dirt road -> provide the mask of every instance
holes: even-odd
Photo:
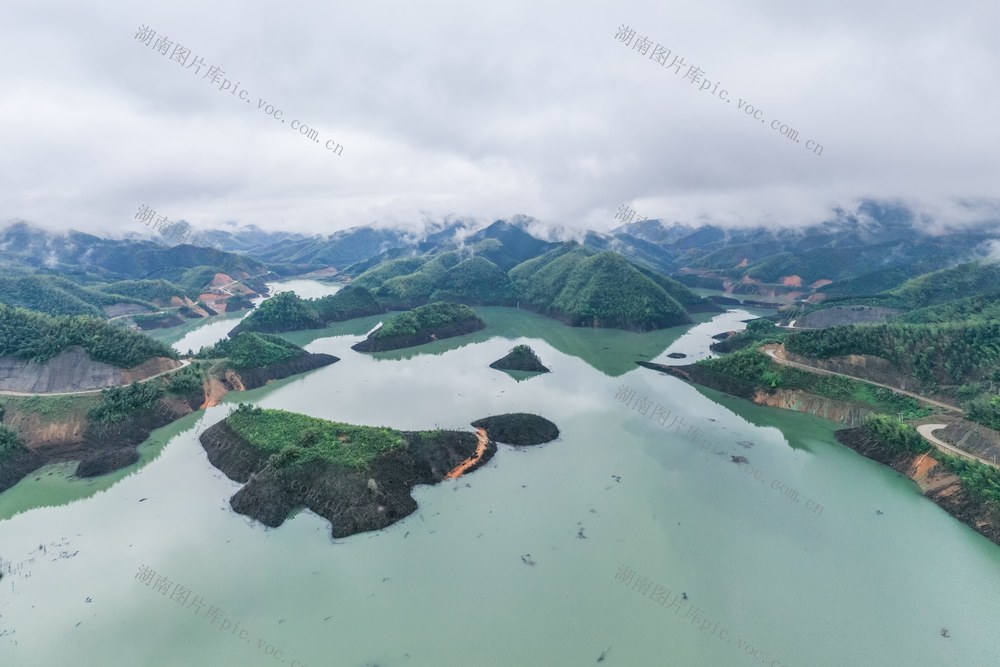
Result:
[[[1000,465],[960,449],[939,439],[933,435],[934,431],[947,427],[947,424],[925,424],[917,426],[917,429],[920,435],[937,447],[951,453],[962,457],[976,460],[992,467],[1000,468]]]
[[[97,389],[82,390],[71,392],[39,393],[20,392],[0,390],[0,395],[5,395],[23,397],[39,396],[48,397],[90,394],[97,394],[107,388]],[[181,365],[175,368],[163,371],[147,378],[131,383],[123,385],[116,385],[119,387],[126,387],[132,384],[143,383],[165,375],[179,371],[192,363],[191,360],[181,360]]]
[[[761,350],[779,364],[800,369],[819,374],[833,375],[885,388],[901,394],[909,396],[923,402],[960,414],[965,414],[961,408],[919,395],[893,386],[846,374],[822,369],[791,361],[777,353],[777,348],[770,346],[766,346]]]

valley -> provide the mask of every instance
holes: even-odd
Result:
[[[255,562],[291,573],[287,590],[267,583],[267,595],[287,611],[264,622],[260,632],[320,665],[310,636],[334,606],[381,614],[399,628],[413,619],[430,580],[413,572],[417,561],[462,588],[537,597],[534,573],[557,566],[582,583],[582,594],[614,601],[600,615],[606,624],[631,607],[613,594],[615,561],[626,560],[658,580],[690,591],[726,625],[779,650],[784,660],[807,664],[824,634],[808,603],[792,604],[793,591],[825,591],[832,561],[858,564],[835,584],[858,597],[872,586],[857,554],[860,544],[890,555],[899,566],[887,575],[895,593],[880,600],[880,610],[913,625],[938,625],[943,613],[952,632],[986,632],[992,575],[1000,561],[991,474],[918,444],[923,432],[960,451],[988,451],[991,390],[988,319],[951,320],[945,367],[884,345],[920,345],[934,323],[892,324],[928,307],[927,298],[900,300],[873,316],[812,318],[812,330],[777,326],[824,309],[821,303],[735,309],[718,291],[683,286],[684,274],[664,275],[652,265],[583,244],[528,241],[515,223],[488,225],[471,255],[464,257],[445,240],[335,267],[336,282],[300,278],[316,264],[259,285],[250,308],[141,333],[108,316],[98,321],[25,320],[63,332],[58,336],[8,337],[5,349],[47,364],[67,352],[124,364],[83,395],[4,396],[0,507],[5,560],[31,563],[8,575],[14,595],[0,601],[0,631],[15,631],[25,644],[55,660],[61,649],[40,647],[41,630],[19,620],[27,604],[55,593],[77,558],[142,559],[197,585],[240,617],[253,609],[222,569],[252,550]],[[916,603],[926,592],[904,588],[927,557],[958,563],[987,589],[960,584],[960,597],[942,583],[935,609]],[[81,554],[71,561],[26,560],[35,534],[56,531],[56,521],[81,527],[67,545]],[[794,615],[801,640],[794,641],[772,624],[724,603],[735,596],[751,596],[761,604],[777,594],[787,601],[779,616]],[[839,649],[848,661],[876,652],[915,656],[937,650],[930,632],[916,642],[874,641]],[[386,645],[387,656],[448,660],[418,632],[401,632]],[[674,428],[662,428],[640,410],[616,405],[623,386],[674,415]],[[154,527],[174,540],[207,545],[172,557],[125,535],[147,535]],[[728,656],[724,642],[713,648],[691,644],[682,625],[664,629],[682,656]],[[601,651],[582,630],[556,660],[592,661]],[[103,618],[117,597],[110,572],[93,579]],[[824,609],[861,634],[843,594],[825,598]],[[177,365],[166,374],[135,375],[143,354]],[[320,584],[316,576],[331,558],[357,575]],[[205,639],[181,652],[224,659],[230,650]],[[519,415],[541,416],[553,426],[506,432]],[[529,662],[552,647],[539,636],[515,651]],[[376,659],[364,642],[341,645],[355,662]],[[360,620],[338,617],[338,632],[369,637]],[[697,579],[705,560],[725,564],[732,574]],[[304,606],[297,587],[318,585],[333,604],[311,595]],[[613,647],[637,662],[653,659],[642,648]],[[111,512],[115,532],[97,531],[95,521]],[[585,578],[596,562],[607,564],[608,578]],[[560,609],[560,595],[544,593],[545,609]],[[831,326],[881,328],[830,335]],[[502,575],[485,580],[469,559]],[[145,606],[144,611],[168,626],[177,621]],[[431,616],[462,601],[457,590]],[[7,379],[32,377],[24,364]],[[392,598],[392,608],[380,604],[378,590]],[[718,556],[736,543],[739,557]],[[150,508],[172,521],[145,518]],[[115,632],[98,617],[100,635]],[[653,630],[643,621],[627,634]],[[94,334],[76,339],[73,325]],[[210,544],[213,558],[195,557]],[[290,269],[281,259],[269,271]]]

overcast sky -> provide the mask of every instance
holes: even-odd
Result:
[[[822,3],[787,0],[683,2],[401,2],[192,2],[3,0],[0,31],[6,54],[0,74],[0,224],[22,219],[47,227],[118,233],[133,231],[139,205],[204,228],[235,220],[274,229],[325,233],[375,221],[406,223],[455,215],[491,220],[522,213],[554,225],[608,229],[620,204],[628,203],[642,216],[687,222],[801,224],[823,220],[833,206],[851,207],[860,197],[903,199],[952,221],[959,201],[995,203],[1000,196],[1000,2],[846,1]],[[143,25],[205,62],[199,74],[135,39]],[[646,55],[614,38],[623,23],[653,43]],[[685,61],[680,75],[650,58],[657,43]],[[203,77],[214,64],[245,99]],[[318,131],[318,143],[290,129],[294,119]],[[770,127],[774,120],[798,131],[799,144]],[[697,84],[683,78],[692,64],[703,72]],[[823,146],[821,156],[806,148],[809,139]],[[265,113],[267,103],[280,110],[278,119]],[[718,89],[700,90],[706,77]],[[339,157],[324,146],[342,145]]]

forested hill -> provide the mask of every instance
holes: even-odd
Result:
[[[1000,321],[966,321],[943,324],[914,324],[892,323],[872,325],[858,325],[797,332],[787,337],[785,344],[789,351],[805,356],[822,359],[852,355],[870,355],[887,359],[899,373],[914,377],[923,390],[969,397],[986,390],[996,391],[1000,386]]]
[[[702,301],[681,285],[663,276],[654,281],[620,255],[607,251],[598,253],[576,244],[568,244],[514,267],[510,275],[525,305],[575,326],[603,327],[642,331],[680,325],[691,321],[683,306],[664,286],[689,303]]]
[[[816,322],[830,321],[839,324],[846,324],[851,322],[833,313],[837,310],[842,311],[872,309],[881,313],[878,319],[915,323],[943,323],[963,321],[988,321],[1000,318],[1000,262],[972,261],[948,268],[923,274],[908,280],[897,287],[877,294],[871,294],[859,286],[862,293],[827,299],[820,304],[790,307],[785,310],[786,319],[808,318],[800,322],[800,326],[825,326]],[[817,317],[818,311],[826,311]]]
[[[351,285],[346,287],[334,294],[315,299],[303,299],[292,292],[281,292],[263,302],[229,333],[230,337],[249,331],[272,333],[322,328],[335,321],[340,321],[385,312],[386,308],[378,303],[368,290],[363,287]]]
[[[177,281],[190,269],[197,267],[211,267],[214,271],[240,278],[263,275],[268,272],[268,267],[261,262],[245,255],[185,244],[165,246],[150,241],[125,239],[108,239],[73,231],[62,234],[53,233],[21,222],[0,231],[0,247],[3,251],[2,263],[15,268],[52,271],[82,280],[100,279],[107,281],[130,279],[162,279]]]
[[[887,293],[887,298],[902,307],[913,309],[948,303],[964,297],[988,295],[993,296],[1000,294],[1000,262],[970,262],[946,269],[925,274],[910,280],[899,287]]]
[[[73,346],[81,346],[93,360],[107,363],[122,368],[130,368],[154,357],[177,358],[177,354],[169,347],[151,338],[88,316],[52,316],[0,304],[0,355],[32,360],[43,363]]]
[[[458,251],[385,260],[361,272],[348,287],[331,296],[309,300],[282,293],[266,301],[231,333],[245,331],[278,332],[324,327],[330,322],[445,301],[468,305],[523,306],[575,326],[602,327],[644,331],[690,323],[687,311],[718,309],[676,281],[633,264],[614,252],[598,252],[574,243],[568,243],[521,263],[507,272],[482,255],[464,256]],[[496,238],[482,241],[495,254],[513,255],[498,248]]]
[[[231,338],[225,339],[209,347],[203,348],[195,357],[205,359],[227,358],[231,366],[238,370],[266,367],[306,355],[305,350],[277,336],[252,332],[243,332]]]

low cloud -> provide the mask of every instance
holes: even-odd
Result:
[[[429,7],[403,3],[311,5],[296,12],[272,3],[222,0],[209,6],[189,0],[149,7],[103,0],[67,21],[51,21],[56,3],[12,1],[0,31],[9,50],[25,56],[0,75],[5,169],[0,172],[0,222],[22,219],[44,226],[126,235],[140,203],[203,229],[234,221],[270,229],[324,234],[371,222],[414,227],[459,215],[486,223],[524,213],[562,237],[615,227],[614,213],[623,202],[650,218],[689,224],[800,226],[821,222],[867,198],[904,202],[918,210],[920,223],[931,231],[989,219],[999,197],[1000,92],[987,84],[1000,66],[1000,46],[992,30],[1000,21],[1000,4],[980,3],[945,13],[917,11],[901,0],[872,3],[847,0],[830,9],[778,0],[762,8],[733,0],[677,6],[648,1],[619,6],[556,7],[519,0],[486,6],[443,0]],[[141,24],[187,46],[249,91],[249,105],[133,38]],[[729,89],[733,102],[727,104],[613,37],[624,22]],[[344,146],[338,157],[256,108],[259,98]],[[774,119],[795,128],[803,139],[798,145],[770,127]],[[808,138],[825,146],[819,157],[803,147]],[[747,102],[763,112],[761,120],[742,111]]]

